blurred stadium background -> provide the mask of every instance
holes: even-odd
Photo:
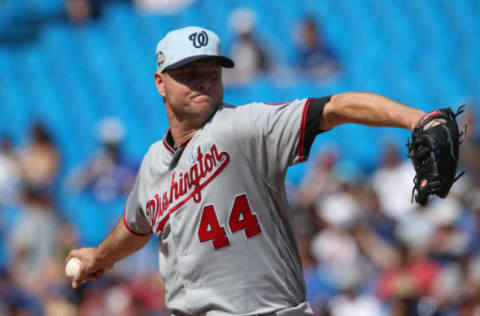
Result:
[[[32,150],[32,128],[40,123],[57,156],[55,173],[48,183],[37,185],[25,181],[22,171],[14,172],[0,159],[0,311],[1,315],[168,315],[163,304],[163,288],[155,273],[157,262],[154,241],[138,254],[122,263],[105,279],[73,293],[62,275],[62,259],[70,247],[96,245],[111,229],[122,213],[126,194],[122,187],[112,194],[103,192],[124,180],[128,184],[128,172],[134,172],[150,144],[162,138],[168,124],[162,102],[152,81],[155,68],[155,45],[170,29],[196,24],[212,29],[220,36],[225,54],[235,45],[236,37],[231,14],[246,8],[256,17],[252,32],[270,58],[271,67],[252,76],[246,82],[225,84],[225,102],[237,105],[258,101],[279,102],[308,97],[318,97],[351,90],[376,92],[426,111],[439,107],[467,104],[470,132],[466,148],[468,155],[461,165],[470,172],[451,197],[447,216],[450,231],[443,232],[445,222],[431,216],[416,237],[414,228],[400,238],[404,218],[393,210],[389,213],[380,196],[380,208],[392,222],[385,234],[396,240],[390,240],[376,230],[375,216],[368,212],[366,230],[400,258],[404,249],[416,253],[421,247],[423,256],[435,269],[426,269],[433,275],[426,289],[413,290],[404,296],[392,294],[379,285],[383,275],[396,264],[378,263],[355,224],[349,223],[358,209],[364,209],[365,187],[372,187],[374,196],[385,194],[375,189],[376,174],[388,167],[386,152],[397,152],[403,164],[406,155],[405,144],[409,131],[387,128],[383,129],[346,125],[318,137],[312,149],[309,162],[292,168],[287,177],[299,230],[299,241],[306,270],[308,297],[319,314],[348,315],[343,299],[347,288],[368,296],[370,306],[380,306],[380,313],[386,315],[413,309],[419,315],[457,315],[465,309],[480,314],[478,263],[480,226],[474,219],[480,206],[478,186],[478,117],[480,94],[480,0],[405,0],[300,0],[292,1],[246,0],[146,1],[157,5],[157,9],[141,7],[141,1],[90,1],[91,11],[83,16],[72,13],[71,1],[53,0],[0,0],[0,138],[5,142],[4,155],[22,161]],[[328,280],[329,265],[324,262],[318,236],[333,223],[349,237],[357,255],[367,268],[369,279],[360,281],[352,276],[348,281]],[[300,23],[307,18],[313,19],[339,66],[332,78],[316,78],[299,70]],[[109,147],[102,145],[120,142],[126,176],[118,178],[111,174],[93,184],[84,178],[95,167],[85,167],[85,161],[92,161]],[[35,224],[38,219],[29,215],[32,199],[53,210],[49,215],[55,224],[42,235]],[[398,242],[402,238],[440,240],[438,248],[460,236],[465,243],[452,245],[454,253],[438,255],[439,250],[432,245]],[[311,216],[318,217],[329,207],[347,209],[346,218],[315,218],[311,230],[302,228]],[[44,250],[44,256],[29,255],[29,241],[53,240]],[[338,200],[322,206],[318,200],[330,190],[343,193]],[[38,267],[30,282],[17,275],[22,265]],[[411,205],[403,207],[406,215],[425,217],[423,212]],[[475,272],[457,273],[458,281],[445,271],[452,267],[469,269]],[[315,177],[331,177],[336,185],[315,183]],[[308,206],[298,200],[304,195],[315,195]],[[412,188],[401,179],[409,170],[398,176],[398,185]],[[461,288],[472,277],[472,288]],[[345,195],[356,202],[345,202]],[[318,191],[305,192],[316,186]]]

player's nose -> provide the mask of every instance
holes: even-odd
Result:
[[[198,79],[197,85],[198,89],[203,90],[207,90],[212,87],[213,83],[213,81],[207,76],[203,76],[199,81]]]

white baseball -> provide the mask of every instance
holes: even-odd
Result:
[[[67,263],[65,269],[65,275],[71,278],[75,277],[80,271],[81,262],[78,258],[72,257]]]

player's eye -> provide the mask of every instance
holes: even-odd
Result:
[[[220,77],[220,71],[216,70],[211,70],[213,71],[209,71],[208,76],[213,80],[218,80]]]
[[[185,71],[183,72],[182,72],[178,75],[180,79],[186,81],[184,80],[189,80],[194,79],[197,75],[198,74],[194,71]]]

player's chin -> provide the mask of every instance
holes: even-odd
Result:
[[[206,111],[211,112],[217,109],[219,104],[219,101],[208,96],[203,96],[196,98],[192,104],[192,105],[196,110],[201,112]]]
[[[205,94],[200,94],[202,95],[197,95],[193,98],[192,102],[195,103],[199,104],[208,103],[212,103],[213,99],[213,97],[209,95]]]

